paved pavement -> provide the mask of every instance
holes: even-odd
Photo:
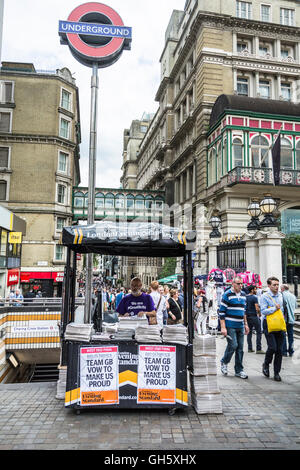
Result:
[[[284,358],[281,374],[283,381],[278,383],[261,375],[261,366],[264,356],[247,352],[245,347],[244,364],[250,379],[244,380],[234,377],[233,370],[233,363],[229,365],[229,377],[218,376],[223,402],[223,415],[197,415],[191,406],[184,410],[177,411],[175,415],[169,416],[167,410],[87,410],[76,416],[74,410],[65,409],[63,401],[56,399],[56,384],[0,384],[0,450],[72,450],[102,449],[108,452],[115,450],[198,450],[265,449],[300,450],[300,340],[296,339],[295,344],[296,353],[294,358]],[[223,353],[226,343],[218,337],[217,342],[218,358]]]

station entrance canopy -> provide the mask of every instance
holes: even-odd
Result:
[[[70,248],[77,253],[93,253],[124,256],[178,257],[183,256],[188,251],[192,251],[195,249],[196,237],[196,231],[184,231],[176,228],[154,223],[128,223],[100,222],[95,224],[64,227],[62,235],[62,244]]]

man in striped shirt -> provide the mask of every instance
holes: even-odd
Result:
[[[245,379],[249,378],[243,369],[243,357],[244,335],[249,333],[246,314],[245,315],[246,301],[246,294],[242,291],[243,283],[242,278],[238,276],[233,279],[232,287],[223,294],[220,306],[219,315],[222,335],[227,338],[227,347],[221,362],[221,371],[223,375],[228,375],[227,365],[230,361],[235,352],[235,376]]]

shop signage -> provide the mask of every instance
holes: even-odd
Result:
[[[80,351],[80,382],[81,406],[106,405],[113,405],[119,403],[119,377],[118,354],[118,346],[108,346],[106,347],[83,347]]]
[[[21,244],[22,242],[22,232],[10,232],[8,242],[11,244]]]
[[[11,329],[11,333],[30,333],[55,332],[59,332],[59,327],[58,329],[57,321],[49,320],[42,320],[38,321],[28,321],[28,324],[25,326],[12,326]]]
[[[16,285],[19,283],[19,279],[20,273],[18,269],[10,269],[12,270],[8,270],[7,275],[7,285],[8,287],[12,285]]]
[[[139,350],[138,378],[137,403],[175,404],[176,399],[176,346],[162,346],[158,345],[148,346],[140,345]]]
[[[99,68],[110,66],[119,59],[123,51],[130,48],[132,36],[132,27],[126,27],[118,13],[110,7],[101,3],[93,2],[88,2],[77,7],[72,11],[66,21],[59,21],[59,34],[61,39],[61,43],[69,46],[71,52],[78,61],[87,66],[92,66],[96,63]]]
[[[282,212],[282,231],[286,234],[300,234],[300,210],[298,209],[288,209]]]

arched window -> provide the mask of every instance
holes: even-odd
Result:
[[[153,203],[154,201],[152,196],[147,196],[145,202],[145,208],[149,210],[153,208]]]
[[[126,201],[126,208],[130,210],[130,209],[134,209],[134,196],[130,194],[128,196],[127,194]]]
[[[135,202],[135,207],[137,210],[141,210],[144,209],[145,205],[144,207],[144,197],[140,195],[138,195],[137,197],[136,195]]]
[[[292,144],[289,139],[285,138],[281,138],[281,168],[286,169],[293,169],[293,148]]]
[[[104,207],[104,195],[101,193],[97,193],[95,196],[95,209],[103,209]]]
[[[272,165],[270,165],[270,161],[269,154],[270,154],[269,147],[269,141],[264,137],[260,135],[255,137],[254,137],[251,142],[251,166],[257,168],[268,168]]]
[[[125,199],[123,194],[117,194],[115,200],[115,207],[119,209],[124,209],[125,205]]]
[[[157,210],[161,210],[163,209],[163,205],[164,201],[163,198],[162,198],[158,196],[158,197],[155,198],[155,209]]]
[[[299,170],[300,170],[300,141],[299,139],[296,145],[296,168],[294,169]]]
[[[242,167],[243,165],[243,147],[242,140],[239,138],[234,138],[232,144],[233,142],[232,150],[233,148],[233,168],[238,167]]]
[[[216,181],[219,181],[222,175],[222,146],[221,142],[220,142],[217,147],[216,164]]]
[[[115,199],[113,194],[111,193],[107,193],[105,196],[105,209],[113,209],[114,207],[114,201]]]
[[[78,209],[79,208],[83,208],[84,204],[84,194],[80,191],[78,191],[74,193],[74,208]]]
[[[228,169],[227,168],[228,162],[227,164],[228,156],[227,139],[228,138],[225,138],[223,144],[223,175],[227,174]]]

